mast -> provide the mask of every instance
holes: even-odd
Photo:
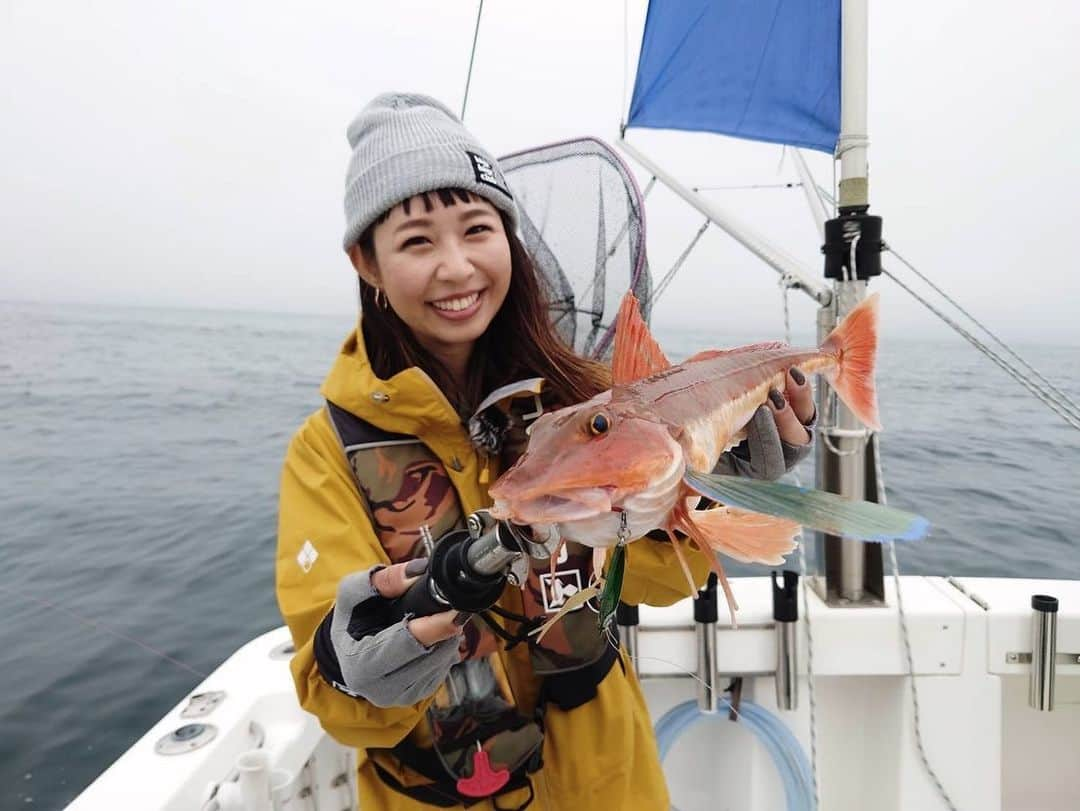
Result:
[[[869,203],[867,113],[868,43],[867,0],[841,0],[841,128],[836,150],[841,167],[837,218],[825,222],[825,277],[833,280],[834,292],[831,303],[821,308],[818,318],[818,336],[821,341],[866,295],[867,279],[880,274],[881,218],[867,214]],[[816,487],[859,500],[878,500],[873,473],[872,445],[868,431],[828,387],[822,386],[818,394],[820,437],[817,449]],[[823,534],[818,536],[818,571],[813,583],[822,598],[831,603],[878,603],[884,599],[883,572],[880,546]]]

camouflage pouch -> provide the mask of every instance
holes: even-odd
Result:
[[[543,729],[540,712],[531,720],[518,712],[496,656],[465,660],[454,666],[428,710],[427,719],[432,737],[430,748],[407,739],[390,750],[368,750],[378,774],[392,788],[417,800],[440,807],[462,804],[467,807],[480,801],[524,788],[532,789],[528,776],[542,766]]]

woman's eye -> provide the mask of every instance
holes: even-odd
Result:
[[[408,248],[419,245],[423,245],[428,241],[426,237],[418,236],[413,236],[404,241],[401,246],[403,248]]]
[[[473,235],[486,232],[489,232],[493,230],[490,225],[482,224],[478,224],[470,227],[465,234],[469,235]]]

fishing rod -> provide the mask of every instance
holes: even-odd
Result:
[[[408,616],[425,616],[453,609],[473,613],[488,609],[497,602],[507,581],[517,586],[523,584],[528,574],[529,559],[545,560],[550,558],[559,545],[560,537],[554,526],[542,537],[535,528],[494,519],[488,510],[479,510],[466,516],[466,529],[453,530],[442,536],[434,545],[427,571],[403,595],[393,600],[387,610],[387,618],[391,625]]]

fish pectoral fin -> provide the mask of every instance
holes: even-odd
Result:
[[[867,501],[854,501],[832,493],[775,482],[758,480],[735,476],[687,471],[683,479],[689,487],[704,496],[727,506],[793,521],[805,527],[852,539],[874,542],[917,540],[925,536],[930,526],[926,519],[915,514]]]
[[[611,365],[613,384],[617,385],[629,383],[670,367],[671,363],[661,349],[641,316],[637,299],[629,290],[624,296],[616,318],[614,346]]]
[[[797,547],[796,538],[801,528],[799,524],[791,520],[746,511],[730,507],[722,507],[714,509],[693,511],[688,513],[685,520],[692,522],[697,530],[695,537],[704,542],[712,549],[741,562],[779,565],[784,562],[784,557]]]

